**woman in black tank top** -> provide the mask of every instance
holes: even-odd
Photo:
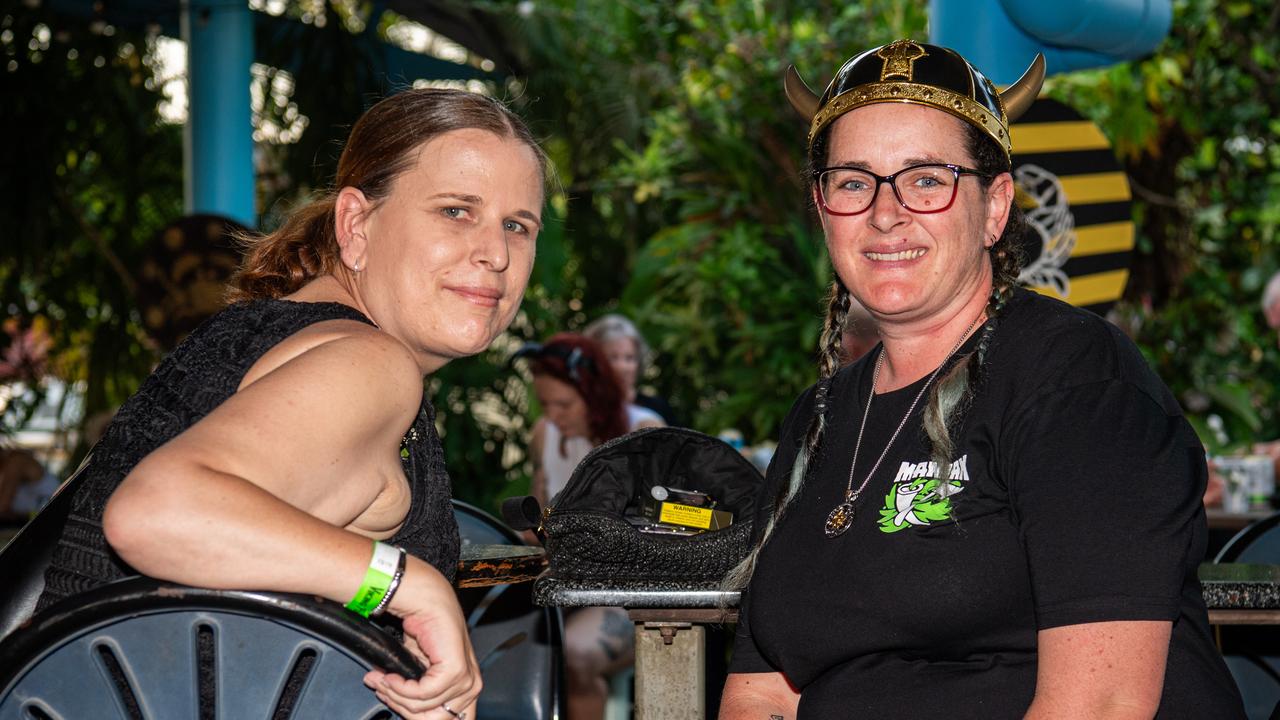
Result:
[[[418,681],[372,671],[364,680],[392,710],[407,718],[473,717],[481,679],[451,583],[460,545],[433,410],[423,394],[423,378],[453,359],[481,352],[512,320],[528,284],[540,222],[547,161],[523,123],[498,102],[476,94],[447,90],[408,90],[377,103],[356,123],[340,160],[334,190],[297,210],[278,231],[254,240],[230,292],[234,303],[192,333],[123,406],[91,456],[47,574],[40,608],[126,575],[139,574],[196,586],[294,592],[325,596],[365,615],[387,612],[401,619],[407,645],[429,669]]]

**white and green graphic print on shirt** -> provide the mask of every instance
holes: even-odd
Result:
[[[951,497],[962,491],[969,480],[966,454],[951,464],[947,481],[938,478],[939,470],[937,463],[932,461],[913,462],[903,462],[884,500],[884,505],[880,510],[879,528],[884,533],[895,533],[910,527],[921,527],[951,519],[952,509]]]

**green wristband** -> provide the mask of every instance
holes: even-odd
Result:
[[[367,619],[379,605],[391,584],[398,563],[400,552],[394,547],[374,540],[374,550],[362,584],[352,599],[345,607]]]

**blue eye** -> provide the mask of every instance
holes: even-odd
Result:
[[[458,207],[444,207],[441,211],[445,216],[454,219],[460,219],[468,211],[464,208]]]
[[[528,234],[529,231],[527,227],[520,223],[512,220],[508,220],[504,222],[504,229],[509,232],[524,234]]]

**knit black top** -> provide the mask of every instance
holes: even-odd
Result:
[[[103,534],[102,520],[107,500],[134,466],[155,449],[193,425],[234,394],[252,365],[275,345],[311,324],[343,318],[373,324],[356,309],[337,303],[305,303],[267,299],[234,304],[204,323],[166,357],[133,397],[124,404],[93,451],[74,496],[69,516],[45,576],[45,587],[37,609],[105,583],[136,573],[111,550]],[[444,465],[441,441],[435,429],[433,408],[424,396],[417,416],[402,440],[401,461],[411,489],[411,506],[400,531],[389,541],[436,567],[448,580],[454,577],[461,543],[452,510],[450,482]]]

